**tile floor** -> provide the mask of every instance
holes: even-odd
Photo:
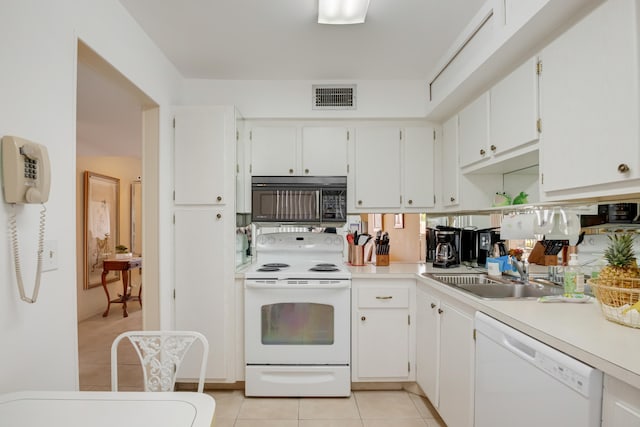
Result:
[[[444,427],[445,425],[428,401],[422,397],[404,390],[392,391],[354,391],[349,398],[267,398],[245,397],[241,390],[206,390],[216,399],[215,427],[401,427]],[[129,317],[124,319],[117,305],[107,318],[97,315],[78,324],[80,390],[110,390],[110,347],[116,336],[123,331],[141,329],[142,325],[140,306],[136,302],[128,305]],[[118,354],[119,390],[142,390],[142,377],[137,356],[132,347],[122,344]]]

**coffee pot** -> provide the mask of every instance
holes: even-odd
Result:
[[[437,246],[435,252],[435,259],[432,266],[439,268],[446,268],[459,265],[460,260],[459,255],[460,237],[459,230],[448,229],[446,230],[437,230],[436,235]]]

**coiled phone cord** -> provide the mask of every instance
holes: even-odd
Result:
[[[36,302],[38,296],[40,285],[40,281],[42,269],[42,263],[46,213],[46,208],[44,204],[42,204],[42,209],[40,213],[37,262],[37,268],[35,282],[32,297],[28,298],[25,293],[20,263],[18,236],[17,228],[16,215],[14,211],[9,218],[9,229],[11,235],[15,269],[17,284],[21,300],[32,304]],[[15,209],[15,203],[12,207]]]

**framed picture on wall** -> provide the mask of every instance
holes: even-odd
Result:
[[[88,289],[102,284],[101,278],[104,259],[115,258],[115,248],[119,243],[120,183],[119,179],[85,170],[84,179],[84,289]],[[119,280],[119,272],[110,271],[106,279],[107,283]]]

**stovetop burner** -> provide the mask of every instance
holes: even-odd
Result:
[[[256,270],[256,271],[263,272],[271,272],[280,271],[281,269],[282,268],[274,267],[261,267]]]
[[[338,267],[334,265],[317,265],[309,269],[310,271],[327,272],[339,271]]]
[[[318,263],[320,264],[316,264],[315,267],[337,267],[337,265],[332,263]]]
[[[263,268],[275,268],[279,269],[280,268],[284,268],[289,267],[289,264],[281,263],[267,263],[262,265]],[[269,271],[271,270],[267,270],[265,271]]]

